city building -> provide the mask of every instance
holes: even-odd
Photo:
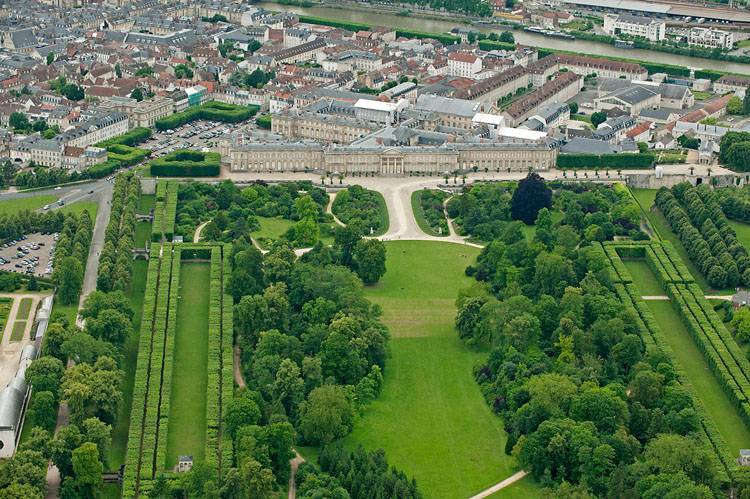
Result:
[[[482,70],[482,60],[475,55],[469,52],[456,51],[449,54],[448,57],[448,75],[471,78],[473,77]]]
[[[666,23],[662,20],[658,20],[651,17],[644,17],[625,14],[619,15],[605,15],[603,21],[603,31],[611,36],[617,37],[622,34],[643,38],[656,42],[664,40],[666,36]]]
[[[710,48],[718,48],[730,50],[734,47],[734,34],[730,32],[721,30],[699,27],[692,27],[688,33],[687,38],[688,45],[695,46],[700,46]]]

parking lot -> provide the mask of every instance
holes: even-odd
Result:
[[[27,235],[24,239],[9,242],[0,246],[0,270],[31,274],[41,277],[48,277],[53,273],[52,261],[58,234],[48,234],[35,233]]]
[[[173,130],[169,130],[162,132],[155,132],[150,140],[145,143],[143,147],[153,150],[153,157],[164,155],[179,149],[197,149],[210,148],[214,147],[217,138],[225,133],[229,133],[239,125],[233,124],[228,124],[209,121],[199,120]]]

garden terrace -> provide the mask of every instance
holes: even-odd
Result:
[[[654,242],[604,243],[604,251],[611,264],[611,275],[618,295],[626,306],[633,309],[645,343],[659,348],[670,357],[683,385],[691,391],[706,437],[731,477],[735,475],[737,450],[748,445],[750,423],[748,399],[750,365],[745,357],[709,303],[670,243]],[[640,298],[644,288],[654,293],[654,286],[647,287],[651,278],[655,280],[654,285],[668,295],[670,308],[662,307],[666,302],[646,302]],[[692,345],[685,345],[689,335],[703,358],[697,358]],[[635,262],[645,262],[650,272],[643,273]],[[628,268],[639,272],[635,283]],[[716,393],[720,390],[727,398],[717,398]],[[710,368],[713,377],[705,371]]]
[[[134,386],[123,490],[124,498],[148,493],[154,479],[161,473],[170,476],[178,454],[192,454],[197,462],[204,462],[221,472],[223,443],[222,412],[232,395],[232,351],[231,300],[225,300],[224,286],[225,256],[229,246],[155,243],[149,265]]]

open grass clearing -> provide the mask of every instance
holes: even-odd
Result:
[[[140,328],[142,316],[148,264],[147,260],[139,259],[133,262],[133,273],[130,286],[127,295],[130,305],[134,312],[131,335],[127,339],[124,345],[124,361],[123,366],[124,374],[120,385],[123,395],[123,401],[118,410],[118,414],[112,429],[112,440],[107,458],[107,468],[114,471],[125,462],[125,457],[130,420],[134,382],[134,377],[136,369]]]
[[[710,287],[705,277],[690,259],[684,247],[678,237],[671,229],[667,220],[658,208],[654,206],[654,201],[657,190],[653,189],[630,189],[643,210],[650,226],[655,232],[657,237],[670,242],[675,248],[695,280],[707,294],[733,294],[734,290],[730,288],[717,290]]]
[[[203,461],[205,454],[206,426],[206,395],[208,360],[208,329],[210,265],[208,263],[183,261],[180,266],[180,288],[176,314],[176,330],[173,367],[172,380],[169,415],[169,425],[165,468],[170,469],[175,466],[179,455],[192,455],[196,462]],[[170,320],[174,320],[173,311],[170,311]]]
[[[0,340],[2,337],[3,332],[13,304],[13,299],[5,297],[0,297]]]
[[[27,321],[15,321],[12,330],[10,340],[11,341],[15,342],[23,340],[25,329],[26,329]]]
[[[50,204],[56,201],[57,197],[53,195],[39,195],[35,196],[5,200],[0,201],[0,215],[11,215],[26,210],[34,211],[40,209],[45,205]]]
[[[59,209],[60,212],[64,214],[73,214],[78,216],[84,211],[88,211],[92,221],[94,221],[96,218],[98,207],[98,203],[91,201],[78,201],[70,204],[67,204]]]
[[[458,290],[472,283],[464,274],[465,267],[474,260],[478,249],[449,243],[415,241],[386,242],[388,271],[379,284],[366,289],[367,298],[383,307],[383,320],[391,331],[391,355],[386,366],[384,387],[381,395],[365,412],[344,444],[354,447],[360,444],[369,449],[384,448],[390,463],[415,478],[425,497],[436,498],[468,497],[508,477],[518,469],[513,458],[504,454],[505,435],[501,419],[494,415],[486,404],[472,375],[472,367],[487,354],[469,349],[458,338],[453,325]],[[538,490],[531,481],[529,487],[534,490],[525,497],[538,495]]]
[[[135,238],[134,242],[136,248],[145,248],[147,243],[150,241],[152,230],[152,223],[144,221],[136,222],[135,233]]]
[[[145,215],[149,214],[151,209],[155,207],[155,194],[142,194],[139,199],[138,205],[136,209],[137,214]]]
[[[290,220],[277,217],[262,217],[258,216],[257,219],[260,224],[260,229],[251,233],[252,237],[264,248],[270,246],[270,243],[281,238],[294,224],[294,222]]]
[[[746,448],[750,443],[750,433],[708,365],[705,358],[681,320],[671,301],[647,301],[662,334],[673,351],[677,360],[686,374],[696,396],[700,397],[708,414],[734,454],[738,453],[740,448]],[[632,261],[624,261],[626,267],[631,274],[638,289],[645,294],[644,288],[649,288],[659,284],[656,278],[644,262],[649,273],[645,273],[639,263]]]

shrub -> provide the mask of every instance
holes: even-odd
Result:
[[[151,161],[150,166],[151,174],[155,176],[188,176],[199,177],[218,176],[220,173],[220,155],[217,153],[188,150],[179,150]]]

